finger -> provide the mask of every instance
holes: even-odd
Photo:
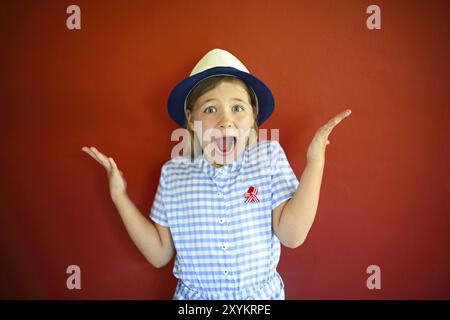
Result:
[[[336,123],[336,124],[343,120],[343,119],[347,117],[351,114],[351,110],[349,109],[348,109],[343,112],[342,112],[335,117],[334,119]]]
[[[331,130],[345,118],[349,116],[351,114],[351,110],[349,109],[339,114],[330,120],[329,119],[328,123],[324,126],[327,131],[331,132]]]
[[[111,169],[110,168],[110,165],[108,159],[107,161],[107,157],[100,152],[94,147],[90,147],[86,152],[87,152],[100,164],[107,170]]]
[[[86,147],[83,147],[82,150],[84,151],[100,164],[103,165],[103,163],[101,161],[91,149]]]
[[[120,170],[119,169],[117,166],[117,165],[112,157],[109,157],[109,159],[111,163],[111,167],[112,169],[110,170],[114,171],[118,171],[122,177],[123,179],[123,172]]]
[[[346,116],[342,115],[344,114],[339,114],[341,115],[338,115],[331,119],[331,120],[326,124],[332,128],[334,127],[343,120]]]
[[[114,170],[118,170],[118,168],[113,158],[111,157],[108,158],[111,164],[111,168]]]
[[[95,147],[91,147],[91,149],[94,153],[104,166],[109,166],[109,161],[108,161],[106,156],[102,153],[98,151]]]

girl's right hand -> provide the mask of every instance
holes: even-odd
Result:
[[[112,158],[106,156],[100,152],[94,147],[87,148],[83,146],[82,151],[86,152],[89,155],[106,169],[107,177],[108,175],[110,194],[112,199],[114,199],[118,196],[125,194],[126,190],[127,184],[122,172],[118,168],[116,164]]]

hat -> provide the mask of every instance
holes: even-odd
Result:
[[[274,107],[274,98],[269,88],[265,85],[263,81],[251,74],[247,68],[233,55],[226,50],[218,49],[213,49],[200,59],[192,71],[189,77],[183,80],[174,87],[169,96],[168,103],[168,111],[171,118],[182,127],[185,127],[186,102],[189,94],[198,82],[204,79],[215,76],[226,75],[237,77],[245,82],[255,94],[258,113],[256,120],[259,126],[272,114]]]

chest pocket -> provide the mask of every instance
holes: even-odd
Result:
[[[245,230],[250,234],[255,234],[255,231],[258,235],[267,234],[271,231],[272,218],[271,213],[271,200],[270,179],[270,175],[257,175],[259,176],[248,180],[243,179],[236,184],[233,191],[233,197],[237,201],[232,201],[238,205],[234,206],[233,218],[234,222],[242,226],[246,226]]]
[[[249,179],[241,179],[237,185],[238,190],[234,191],[238,193],[239,198],[241,201],[241,208],[243,211],[256,210],[265,210],[270,207],[271,197],[271,178],[270,174],[264,170],[260,170],[255,174],[253,178]]]

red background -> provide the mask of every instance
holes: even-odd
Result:
[[[170,133],[177,127],[167,115],[166,102],[171,88],[190,73],[196,62],[208,51],[217,47],[233,53],[272,89],[276,102],[274,114],[261,128],[280,128],[280,141],[299,180],[306,161],[306,150],[317,129],[332,117],[349,107],[354,112],[330,134],[319,206],[315,222],[306,242],[295,250],[283,248],[278,270],[284,279],[287,299],[450,299],[450,248],[449,91],[449,3],[444,1],[210,1],[76,1],[81,9],[81,30],[67,30],[66,23],[68,1],[13,1],[0,3],[1,56],[0,265],[0,298],[101,299],[105,298],[171,299],[177,281],[172,274],[173,261],[163,269],[155,269],[148,263],[131,241],[110,198],[104,169],[81,150],[81,146],[94,146],[115,159],[127,179],[129,195],[143,214],[148,215],[155,193],[162,164],[169,159],[171,149],[176,143],[170,141]],[[382,30],[368,30],[366,8],[372,4],[380,5]],[[81,290],[68,290],[66,269],[71,263],[81,267]],[[381,267],[381,290],[368,290],[366,269],[371,263]]]

